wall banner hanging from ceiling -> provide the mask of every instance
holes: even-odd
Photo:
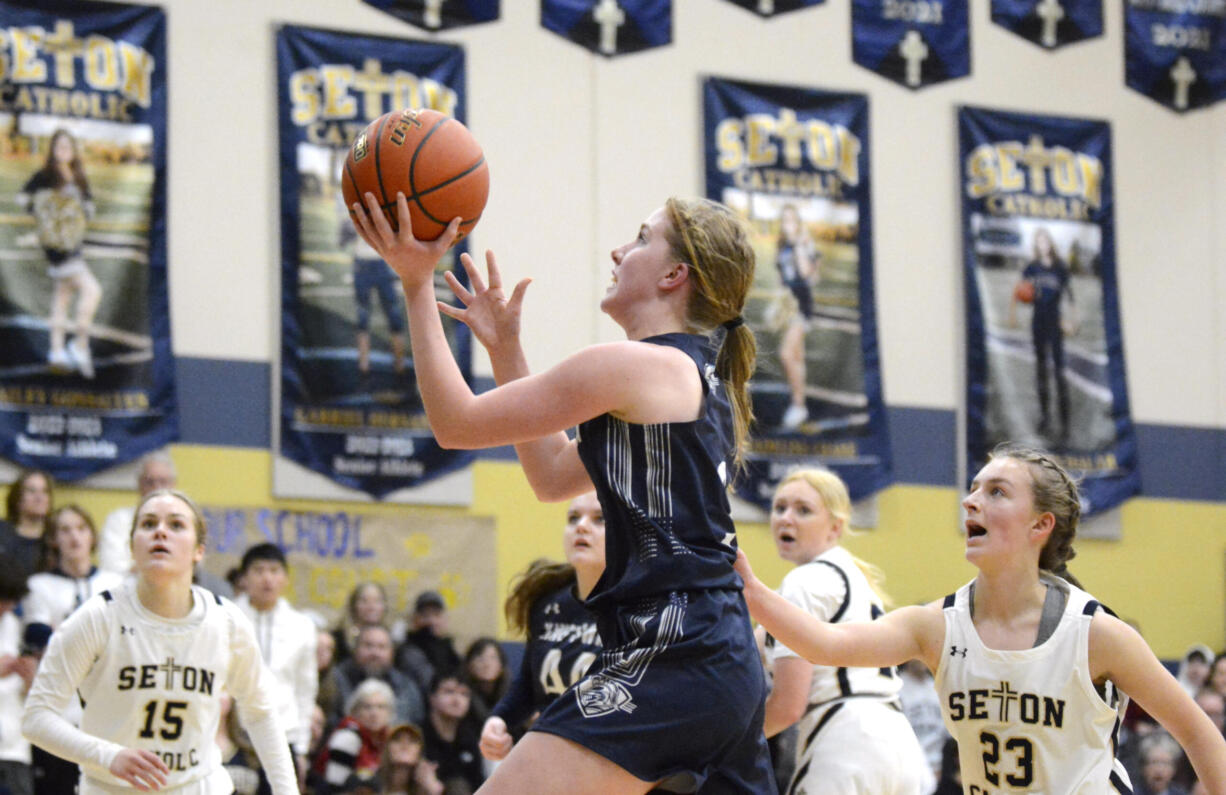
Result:
[[[1102,0],[991,0],[991,17],[993,22],[1030,41],[1045,48],[1051,49],[1103,35]]]
[[[626,54],[670,44],[672,40],[672,0],[541,0],[541,23],[543,27],[596,53],[609,57]]]
[[[733,4],[754,12],[764,17],[769,17],[792,11],[798,10],[813,6],[824,4],[825,0],[726,0]]]
[[[75,480],[138,457],[179,438],[167,281],[166,216],[167,89],[166,16],[161,8],[104,2],[82,3],[69,0],[0,0],[4,73],[0,95],[0,176],[11,210],[3,229],[6,266],[0,270],[0,455],[23,467],[47,470],[60,480]]]
[[[420,28],[432,31],[468,26],[497,20],[499,16],[499,0],[361,0],[367,4],[386,12]]]
[[[453,45],[367,36],[283,25],[276,33],[281,189],[282,318],[280,429],[280,455],[341,484],[377,497],[424,482],[470,463],[473,453],[440,449],[428,427],[409,353],[403,293],[397,276],[356,234],[341,194],[341,172],[351,143],[372,120],[400,108],[435,109],[463,121],[465,114],[465,59],[463,50]],[[444,327],[464,377],[471,382],[471,338],[467,327],[444,316]],[[457,260],[468,241],[460,241],[437,266],[467,280]]]
[[[733,208],[747,221],[759,265],[743,315],[759,340],[757,369],[750,385],[755,420],[744,473],[737,482],[737,493],[746,500],[768,507],[775,484],[797,465],[825,465],[844,477],[854,500],[866,497],[891,482],[890,444],[883,400],[875,315],[870,187],[868,99],[863,95],[761,84],[710,77],[703,82],[706,195]]]
[[[1084,516],[1112,508],[1140,490],[1136,440],[1130,415],[1120,319],[1116,271],[1111,134],[1107,122],[1003,112],[965,107],[959,109],[960,177],[962,200],[967,356],[967,477],[973,477],[997,443],[1011,441],[1044,448],[1080,479]]]
[[[1226,95],[1226,3],[1222,0],[1125,0],[1125,56],[1126,82],[1129,87],[1172,109],[1181,112],[1210,105]]]
[[[967,0],[852,0],[852,48],[854,62],[913,90],[970,74],[970,32]]]

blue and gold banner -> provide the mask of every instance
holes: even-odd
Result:
[[[1103,32],[1102,0],[991,0],[991,16],[994,23],[1038,45],[1050,49],[1100,36]]]
[[[993,447],[1008,440],[1045,448],[1081,480],[1084,516],[1112,508],[1140,490],[1136,440],[1129,409],[1116,276],[1111,134],[1106,122],[1002,112],[966,107],[959,109],[960,162],[967,325],[967,477],[981,469]]]
[[[631,53],[670,44],[672,40],[672,0],[541,0],[541,26],[596,53],[609,57]]]
[[[971,28],[965,0],[851,0],[851,53],[856,63],[909,88],[920,88],[971,74]]]
[[[498,20],[500,11],[499,0],[361,0],[370,5],[418,27],[432,31],[463,27]]]
[[[166,18],[161,8],[104,2],[81,3],[70,0],[0,0],[0,43],[4,73],[0,88],[0,177],[7,200],[2,223],[4,255],[0,271],[0,455],[21,466],[48,469],[57,479],[74,480],[138,457],[179,438],[167,288],[166,229]]]
[[[852,0],[852,59],[859,65],[912,89],[917,89],[970,74],[970,32],[967,0]]]
[[[839,472],[856,500],[887,486],[891,479],[890,446],[882,393],[874,299],[870,186],[868,101],[864,95],[711,78],[704,80],[704,144],[707,196],[737,210],[750,225],[758,266],[744,315],[759,340],[759,359],[750,387],[755,418],[746,472],[736,486],[741,498],[768,506],[776,483],[794,466],[819,464]]]
[[[1126,82],[1129,87],[1170,108],[1180,112],[1207,106],[1226,96],[1226,0],[1124,0]]]
[[[440,449],[432,435],[417,393],[400,282],[388,266],[356,235],[340,193],[339,174],[351,141],[373,120],[394,108],[433,108],[463,121],[465,112],[465,57],[457,46],[285,26],[276,33],[279,108],[282,244],[281,455],[349,487],[379,496],[423,482],[469,463],[473,454]],[[444,317],[444,325],[464,376],[470,381],[471,342],[467,327]],[[462,242],[439,265],[440,296],[451,295],[442,281],[443,271],[457,269]]]
[[[813,6],[824,4],[825,0],[726,0],[733,4],[754,12],[763,17],[768,17]]]

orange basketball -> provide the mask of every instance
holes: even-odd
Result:
[[[439,237],[453,218],[462,218],[457,240],[463,238],[478,222],[487,200],[489,188],[488,170],[481,147],[462,123],[438,111],[406,109],[387,113],[372,122],[353,142],[345,162],[342,183],[343,196],[351,215],[353,202],[364,201],[365,192],[372,192],[376,196],[393,228],[398,228],[396,197],[398,192],[404,193],[409,203],[413,235],[420,240],[433,240]]]
[[[1029,304],[1033,302],[1035,295],[1035,291],[1034,282],[1027,280],[1020,280],[1015,286],[1013,292],[1014,299],[1020,302]]]

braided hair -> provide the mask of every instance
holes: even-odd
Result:
[[[1039,568],[1080,588],[1080,583],[1068,570],[1067,565],[1076,555],[1073,545],[1081,511],[1080,495],[1076,481],[1060,464],[1044,451],[1010,443],[1003,443],[995,448],[990,455],[991,459],[1010,458],[1026,464],[1032,478],[1033,501],[1037,511],[1051,513],[1055,520],[1055,525],[1040,554]]]

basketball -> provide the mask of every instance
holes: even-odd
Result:
[[[462,218],[457,241],[473,229],[480,218],[488,197],[489,175],[481,147],[462,123],[438,111],[407,109],[387,113],[372,122],[355,139],[348,152],[342,177],[343,198],[352,218],[354,202],[365,202],[365,192],[375,195],[393,229],[398,229],[396,194],[402,192],[408,201],[413,235],[420,240],[433,240],[439,237],[454,217]]]
[[[1033,282],[1026,280],[1021,280],[1015,286],[1013,292],[1014,299],[1022,303],[1029,304],[1033,302],[1035,294],[1035,288]]]

